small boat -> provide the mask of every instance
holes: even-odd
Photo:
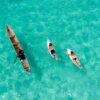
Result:
[[[51,41],[49,40],[47,40],[47,47],[49,52],[53,59],[54,58],[56,60],[58,60],[58,58],[56,54],[55,50]]]
[[[70,58],[75,65],[81,69],[82,69],[80,62],[77,57],[77,56],[71,49],[67,49],[67,53]]]
[[[20,60],[20,61],[24,68],[27,72],[30,72],[30,67],[27,59],[22,48],[21,47],[18,40],[17,39],[13,31],[10,26],[6,25],[6,29],[8,34],[8,38],[9,37],[16,52],[17,56]]]

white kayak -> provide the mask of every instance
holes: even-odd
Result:
[[[70,49],[67,49],[67,53],[70,58],[75,65],[81,69],[82,68],[79,60],[77,57],[78,56],[74,53],[76,57],[76,59],[75,61],[71,55],[71,52],[74,52]]]
[[[53,47],[52,45],[53,51],[56,53],[53,53],[53,55],[49,49],[49,44],[53,42],[49,41],[51,40],[47,40],[47,47],[49,52],[53,59],[54,57],[55,60],[59,60],[58,59],[57,55],[54,48]]]
[[[30,67],[27,59],[22,48],[21,47],[18,40],[17,39],[14,32],[13,31],[10,26],[6,25],[6,29],[8,34],[8,36],[10,39],[16,52],[17,56],[20,60],[20,61],[24,68],[27,72],[30,72]]]

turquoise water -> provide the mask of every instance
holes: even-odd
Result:
[[[32,0],[28,1],[22,0],[0,0],[0,58],[0,100],[100,100],[100,75],[99,77],[100,71],[100,54],[99,56],[100,50],[100,0]],[[9,24],[13,29],[20,43],[24,50],[30,64],[31,69],[31,73],[29,74],[24,70],[18,59],[14,65],[14,60],[16,56],[14,49],[7,35],[5,28],[5,24]],[[77,53],[83,67],[83,70],[79,70],[70,60],[68,56],[64,55],[67,48],[70,48]],[[60,61],[56,61],[49,55],[46,42],[47,38],[48,38],[53,42]]]

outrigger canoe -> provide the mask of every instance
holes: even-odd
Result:
[[[47,40],[47,47],[49,52],[53,59],[54,58],[56,60],[58,60],[58,58],[54,48],[53,45],[51,46],[52,50],[50,50],[50,44],[51,44],[53,43],[49,40]]]
[[[75,65],[79,68],[82,69],[79,59],[78,59],[76,54],[70,49],[67,49],[67,53],[70,58]],[[71,54],[72,51],[74,54],[74,58]]]
[[[6,25],[6,29],[8,34],[8,38],[9,37],[16,52],[17,56],[20,60],[21,64],[22,64],[24,69],[28,72],[30,72],[30,67],[27,59],[22,48],[19,43],[19,42],[16,37],[13,31],[10,26]]]

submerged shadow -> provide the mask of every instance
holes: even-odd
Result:
[[[63,51],[61,49],[57,49],[57,52],[56,52],[58,56],[59,62],[58,60],[58,64],[63,68],[66,68],[66,63],[67,61],[65,57],[65,60],[63,55],[62,57],[62,53],[64,56],[64,53],[60,51]]]
[[[25,41],[21,40],[20,42],[21,42],[23,49],[28,60],[30,65],[30,72],[32,75],[32,72],[35,73],[36,76],[38,80],[40,80],[42,76],[42,71],[41,70],[36,63],[35,59],[34,58],[34,57],[31,52],[32,52],[32,49],[30,47],[29,49],[29,45],[28,47]]]

